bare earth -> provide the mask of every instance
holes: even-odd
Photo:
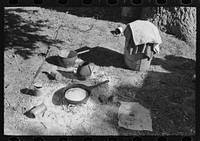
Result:
[[[125,24],[111,20],[102,20],[96,19],[91,16],[87,17],[81,17],[77,16],[80,11],[75,8],[70,8],[69,12],[59,12],[55,10],[31,7],[27,8],[19,7],[21,8],[5,8],[5,24],[4,28],[5,36],[4,67],[4,134],[7,135],[195,135],[195,99],[190,100],[185,106],[182,102],[187,98],[195,95],[195,84],[190,80],[195,72],[196,54],[196,48],[192,48],[182,41],[170,35],[163,33],[161,35],[163,42],[161,46],[160,54],[154,57],[151,67],[148,72],[138,72],[128,69],[125,65],[123,59],[123,55],[125,40],[124,36],[114,36],[109,32],[115,29],[119,25],[125,28]],[[60,49],[70,49],[74,50],[84,48],[92,48],[90,52],[80,55],[80,58],[94,63],[93,75],[88,79],[84,81],[80,81],[75,78],[70,78],[63,74],[62,80],[52,80],[45,73],[55,64],[55,57]],[[131,102],[138,102],[151,111],[152,124],[153,132],[143,131],[133,131],[118,127],[117,113],[119,108],[117,104],[117,100]],[[59,89],[73,83],[81,83],[90,86],[107,79],[111,81],[107,84],[103,85],[93,89],[91,97],[87,103],[79,106],[74,106],[68,107],[52,104],[55,102],[54,93]],[[40,97],[36,97],[29,93],[25,95],[24,92],[29,86],[39,66],[42,64],[43,58],[42,54],[46,53],[48,45],[52,47],[52,51],[44,66],[36,79],[41,79],[45,83],[42,89],[43,95]],[[34,106],[41,104],[42,102],[47,106],[47,110],[43,117],[37,118],[29,118],[24,114]],[[57,40],[53,39],[60,24],[65,25],[59,29]],[[113,101],[107,98],[113,95]],[[92,7],[90,13],[92,13]]]

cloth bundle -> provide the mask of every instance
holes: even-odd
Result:
[[[138,20],[131,23],[129,23],[124,31],[124,35],[125,35],[127,42],[128,40],[128,45],[126,46],[130,52],[130,54],[137,54],[138,50],[140,53],[144,53],[148,58],[151,58],[152,54],[151,52],[155,53],[159,53],[159,46],[162,42],[159,32],[158,28],[152,23],[148,21]]]

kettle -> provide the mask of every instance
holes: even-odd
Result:
[[[84,62],[83,64],[79,66],[77,70],[77,74],[81,77],[85,79],[91,76],[92,75],[91,64],[90,62]]]

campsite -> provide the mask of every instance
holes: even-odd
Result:
[[[196,122],[195,115],[195,83],[192,79],[195,73],[196,57],[196,46],[192,46],[174,35],[165,32],[159,31],[162,41],[160,48],[159,54],[155,54],[152,60],[148,71],[134,71],[127,66],[124,61],[124,52],[126,40],[124,34],[113,35],[111,31],[113,31],[118,27],[126,28],[126,24],[121,21],[120,10],[114,6],[112,11],[107,8],[95,7],[85,8],[71,7],[65,9],[37,7],[6,7],[4,10],[4,134],[7,135],[106,135],[129,135],[133,136],[146,135],[196,135],[195,126]],[[119,119],[120,104],[133,102],[141,108],[143,112],[148,111],[148,119],[147,128],[141,127],[134,127],[134,130],[125,128],[119,126]],[[89,98],[86,102],[79,105],[66,105],[62,103],[60,95],[56,95],[58,91],[64,87],[70,86],[74,84],[81,84],[87,87],[96,85],[107,80],[109,82],[93,88]],[[89,51],[77,55],[77,61],[85,61],[89,62],[91,67],[89,77],[80,79],[73,71],[77,72],[72,67],[72,72],[66,72],[67,68],[60,66],[57,57],[59,52],[64,49],[78,52],[89,50]],[[26,113],[42,103],[46,104],[46,110],[44,114],[35,118],[31,118]],[[35,96],[32,81],[37,71],[41,64],[43,65],[35,80],[42,82],[41,95]],[[59,74],[51,75],[52,67],[60,69]],[[50,49],[49,56],[45,58],[48,49]]]

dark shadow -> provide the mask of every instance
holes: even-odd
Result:
[[[60,67],[64,67],[65,66],[61,64],[58,60],[59,59],[60,60],[62,60],[58,58],[60,57],[56,56],[50,56],[46,58],[46,61],[50,64],[55,65]]]
[[[90,137],[84,137],[84,139],[82,140],[87,141],[92,141],[94,140]]]
[[[82,81],[86,79],[86,78],[83,77],[73,72],[69,72],[60,70],[56,70],[64,77],[70,79],[74,79],[81,80]],[[47,72],[43,71],[42,73],[43,73],[47,76],[49,80],[55,80],[55,79],[52,75]]]
[[[192,96],[196,94],[195,87],[195,83],[192,82],[192,77],[195,72],[195,67],[196,61],[194,60],[178,56],[168,55],[163,58],[158,58],[154,57],[152,61],[151,65],[156,65],[160,66],[168,72],[156,71],[148,71],[147,75],[143,81],[143,86],[139,88],[131,85],[122,85],[117,88],[113,95],[117,95],[118,100],[122,101],[131,102],[139,102],[141,105],[150,110],[152,120],[153,132],[145,131],[137,131],[120,128],[117,129],[119,135],[161,135],[164,133],[171,135],[184,135],[182,134],[194,135],[195,133],[190,129],[195,129],[195,99],[193,99],[189,102],[183,107],[181,107],[184,103],[185,99]],[[117,117],[117,113],[114,117],[109,117],[108,123],[115,128],[118,123]],[[136,96],[134,97],[127,92],[131,92],[131,94],[136,94]]]
[[[34,91],[32,89],[24,88],[25,89],[21,89],[20,91],[23,95],[24,94],[32,96],[34,95]]]
[[[105,20],[117,22],[122,22],[121,17],[121,7],[111,7],[113,8],[107,7],[50,7],[47,9],[55,10],[59,12],[64,12],[64,13],[68,12],[70,14],[75,15],[81,17],[90,17],[101,20]],[[43,7],[46,8],[48,7]]]
[[[110,31],[111,34],[116,35],[117,34],[115,30]]]
[[[60,136],[59,141],[69,141],[68,137],[61,137]]]
[[[78,73],[71,72],[67,72],[59,70],[56,70],[60,73],[62,73],[60,74],[66,78],[71,79],[76,79],[82,81],[86,80],[86,78],[82,76],[77,74]]]
[[[35,117],[31,112],[32,109],[36,108],[36,106],[33,106],[32,108],[24,113],[25,116],[29,118],[35,118]]]
[[[62,89],[57,90],[54,94],[52,98],[52,103],[55,105],[62,105],[63,104],[64,96],[64,88],[60,88]]]
[[[88,62],[92,62],[96,65],[101,66],[105,66],[107,67],[112,66],[117,68],[130,69],[125,65],[124,60],[124,55],[115,51],[102,47],[98,47],[90,48],[89,47],[87,48],[91,50],[90,51],[86,53],[79,55],[79,57],[83,60]],[[85,46],[84,48],[86,48]]]
[[[26,19],[20,15],[23,12],[32,14],[38,12],[38,10],[24,10],[21,8],[11,9],[5,8],[4,11],[4,41],[5,51],[10,49],[14,49],[14,53],[19,55],[25,59],[27,59],[35,52],[33,51],[39,47],[34,43],[40,42],[46,44],[46,46],[55,45],[58,43],[62,43],[62,41],[58,40],[48,39],[48,35],[45,36],[38,33],[40,31],[42,31],[41,27],[47,27],[48,23],[48,19],[36,20],[38,21],[33,21],[30,19]]]
[[[66,13],[66,12],[70,14],[75,15],[79,17],[89,17],[101,20],[103,20],[115,22],[120,22],[126,24],[134,21],[137,20],[141,19],[142,11],[142,7],[133,7],[131,16],[129,12],[130,17],[122,17],[122,11],[121,7],[50,7],[47,9],[55,10],[59,12],[63,12]],[[48,7],[43,7],[46,8]]]
[[[49,80],[54,80],[56,79],[47,72],[43,72],[45,71],[41,72],[43,73],[47,76]]]
[[[159,65],[163,68],[169,71],[176,72],[187,72],[185,71],[189,72],[194,73],[196,64],[196,63],[197,62],[192,59],[182,57],[178,57],[173,55],[168,55],[163,58],[166,60],[159,59],[161,58],[156,58],[154,57],[151,63],[151,65]]]
[[[117,37],[121,35],[120,32],[120,31],[113,30],[109,32],[115,37]]]

